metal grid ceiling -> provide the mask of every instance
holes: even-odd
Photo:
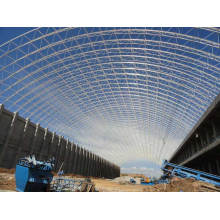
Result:
[[[220,91],[219,81],[220,75],[220,47],[219,40],[220,28],[34,28],[0,46],[0,100],[10,111],[17,111],[24,117],[28,117],[33,121],[46,127],[105,158],[120,165],[128,161],[145,160],[159,165],[162,159],[168,159]]]

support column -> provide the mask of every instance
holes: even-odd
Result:
[[[193,155],[196,151],[195,142],[194,144],[194,139],[190,141],[191,155]]]
[[[1,122],[1,117],[3,113],[4,107],[4,105],[2,104],[0,104],[0,120]]]
[[[209,138],[209,135],[207,130],[205,129],[204,128],[206,140],[207,144],[205,145],[208,146],[211,141],[209,140],[212,138]]]
[[[218,175],[220,175],[220,169],[219,160],[216,160],[216,166],[217,170],[216,168]]]
[[[92,152],[92,175],[94,178],[95,174],[95,156]]]
[[[102,161],[102,177],[105,177],[105,162],[103,158]]]
[[[195,141],[196,147],[196,151],[197,153],[200,149],[198,141],[198,139],[197,137]]]
[[[101,163],[100,156],[98,156],[98,176],[100,179],[101,175]]]
[[[5,154],[7,150],[9,141],[13,133],[13,132],[17,118],[18,114],[16,111],[13,116],[13,118],[9,129],[8,134],[3,145],[2,150],[0,156],[0,164],[1,162],[3,166],[3,161]]]
[[[90,176],[93,176],[93,154],[94,153],[90,152]]]
[[[206,145],[205,142],[204,138],[205,140],[203,132],[205,130],[201,130],[200,133],[200,138],[201,146],[202,150]]]
[[[111,180],[113,177],[113,164],[111,162],[109,165],[109,176]]]
[[[67,171],[68,167],[68,163],[69,149],[68,147],[69,143],[69,139],[67,139],[65,147],[64,158],[63,164],[64,162],[63,166],[63,170],[65,174],[68,170]]]
[[[81,158],[81,147],[78,147],[78,155],[76,165],[76,173],[79,174],[80,174]]]
[[[113,174],[112,178],[115,178],[117,174],[115,173],[117,173],[117,169],[116,165],[114,165],[113,170]]]
[[[109,178],[108,173],[108,164],[106,160],[105,161],[105,168],[106,176],[105,174],[106,178]]]
[[[74,160],[73,173],[76,174],[77,172],[77,167],[78,153],[78,147],[76,144],[75,149],[75,153]]]
[[[23,144],[26,137],[28,128],[29,128],[30,120],[29,118],[26,118],[26,120],[23,134],[18,145],[16,156],[14,162],[14,166],[12,167],[15,167],[17,163],[20,158],[21,153],[23,148]]]
[[[81,148],[81,154],[80,167],[80,175],[83,175],[84,163],[84,150],[85,149]]]
[[[101,168],[101,177],[105,176],[104,175],[103,168],[103,159],[101,158],[100,166]]]
[[[100,166],[99,161],[99,156],[97,154],[96,159],[97,167],[96,165],[97,168],[95,169],[97,169],[96,173],[96,177],[99,177]]]
[[[209,173],[212,173],[212,167],[210,162],[209,161],[208,166]]]
[[[56,149],[54,153],[55,162],[57,160],[57,156],[59,149],[59,141],[60,137],[59,139],[60,136],[57,135],[58,139],[58,141],[55,147],[56,147]],[[56,136],[54,132],[54,138],[55,140],[55,136]]]
[[[87,176],[87,151],[88,150],[84,149],[84,159],[83,164],[84,162],[83,168],[84,166],[83,171],[83,175],[86,176]]]
[[[110,164],[107,160],[107,175],[109,179],[111,175],[110,174],[111,165]]]
[[[105,178],[108,178],[108,174],[107,161],[105,160],[104,159],[105,163],[104,161],[105,167]]]
[[[55,158],[55,170],[58,171],[60,167],[58,167],[59,163],[59,159],[61,150],[61,146],[62,136],[59,136],[58,147],[57,145],[57,150]]]
[[[71,152],[70,150],[71,154],[70,152],[69,164],[68,169],[68,173],[72,173],[73,172],[74,158],[75,147],[73,143],[71,143]]]
[[[89,163],[88,158],[88,152],[89,151],[85,150],[85,176],[88,176],[88,161]]]
[[[76,146],[73,142],[73,146],[72,159],[71,172],[71,173],[75,173],[74,167],[76,152]]]
[[[83,150],[81,146],[80,148],[80,152],[79,150],[80,154],[79,153],[80,157],[79,155],[79,161],[78,166],[79,164],[78,168],[78,172],[81,176],[82,174],[82,166],[83,154]]]
[[[99,176],[98,175],[98,157],[99,156],[95,155],[95,177]]]
[[[93,177],[97,176],[96,175],[96,156],[97,155],[93,154]]]
[[[211,122],[213,134],[214,139],[216,139],[216,135],[217,137],[216,133],[217,135],[216,130],[214,120],[211,121]]]
[[[46,140],[48,132],[48,128],[45,128],[44,130],[44,134],[43,143],[40,149],[39,156],[40,154],[39,159],[40,160],[42,160],[44,158],[42,154],[42,151],[43,153],[45,148],[46,142]]]
[[[33,144],[32,142],[30,153],[31,154],[35,153],[34,152],[35,147],[38,136],[38,135],[40,124],[39,123],[37,124],[36,125],[34,137]]]
[[[56,133],[54,132],[53,131],[51,141],[48,147],[47,155],[47,159],[45,160],[48,160],[53,156],[49,154],[51,154],[51,150],[54,146],[52,145],[54,145],[54,141]]]
[[[61,148],[60,159],[61,165],[63,162],[63,166],[62,169],[64,170],[66,164],[64,162],[66,151],[66,142],[67,142],[65,138],[62,136]]]
[[[199,139],[200,144],[199,145],[199,150],[201,150],[202,149],[204,145],[203,141],[202,134],[200,134],[198,139]]]
[[[87,176],[91,176],[91,152],[88,152],[88,159],[87,172]]]
[[[84,173],[85,163],[84,165],[85,161],[85,151],[82,147],[81,152],[81,161],[80,174],[84,176],[85,174]]]

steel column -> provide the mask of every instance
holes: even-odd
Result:
[[[17,163],[18,159],[20,159],[20,156],[23,149],[23,144],[27,133],[28,127],[29,129],[30,119],[28,118],[26,118],[25,126],[24,127],[24,131],[19,143],[18,142],[18,146],[14,162],[14,168]]]
[[[40,124],[38,124],[40,123],[36,124],[34,137],[32,145],[31,144],[30,154],[33,154],[35,149],[36,142],[38,137],[38,135]]]

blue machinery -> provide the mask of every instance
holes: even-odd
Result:
[[[16,181],[16,190],[22,192],[40,192],[49,191],[50,184],[53,178],[52,170],[54,165],[54,160],[51,160],[47,162],[37,161],[34,156],[30,156],[19,160],[16,166],[16,171],[15,175]]]
[[[183,178],[193,178],[197,180],[206,182],[217,186],[220,187],[220,176],[218,176],[200,171],[189,168],[171,163],[165,160],[161,168],[164,172],[164,176],[162,177],[168,177],[177,176]]]
[[[60,192],[75,192],[79,191],[84,192],[92,192],[96,191],[93,183],[91,183],[90,179],[83,180],[75,179],[69,179],[62,177],[63,173],[60,168],[58,173],[59,177],[53,178],[52,171],[55,163],[54,159],[50,160],[46,162],[42,161],[37,161],[34,156],[29,156],[19,160],[16,166],[15,178],[16,180],[16,190],[20,192],[43,192],[47,191]]]
[[[147,182],[141,182],[141,185],[155,185],[155,183],[153,182],[145,183]]]
[[[52,170],[54,166],[54,159],[46,162],[41,161],[37,161],[34,156],[30,156],[19,160],[16,166],[16,171],[15,175],[16,181],[16,190],[22,192],[36,192],[53,191],[57,192],[72,191],[95,191],[94,185],[90,181],[69,179],[64,178],[59,176],[58,178],[53,178]],[[157,183],[169,183],[168,179],[173,176],[177,176],[183,178],[193,178],[197,180],[207,182],[220,187],[220,176],[218,176],[200,171],[189,168],[175,164],[169,162],[165,160],[161,168],[165,174],[161,178]],[[147,185],[154,185],[154,182],[149,182],[147,183],[140,183]]]

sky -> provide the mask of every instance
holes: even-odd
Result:
[[[22,34],[28,31],[34,29],[30,27],[1,27],[0,30],[0,44],[2,44]]]
[[[164,159],[168,160],[210,104],[219,93],[220,56],[219,41],[220,30],[216,28],[127,28],[86,28],[82,28],[0,28],[0,77],[1,81],[0,100],[9,111],[18,111],[22,117],[29,117],[33,122],[38,123],[67,138],[79,145],[121,166],[122,172],[128,172],[143,173],[149,176],[159,176],[161,163]]]

